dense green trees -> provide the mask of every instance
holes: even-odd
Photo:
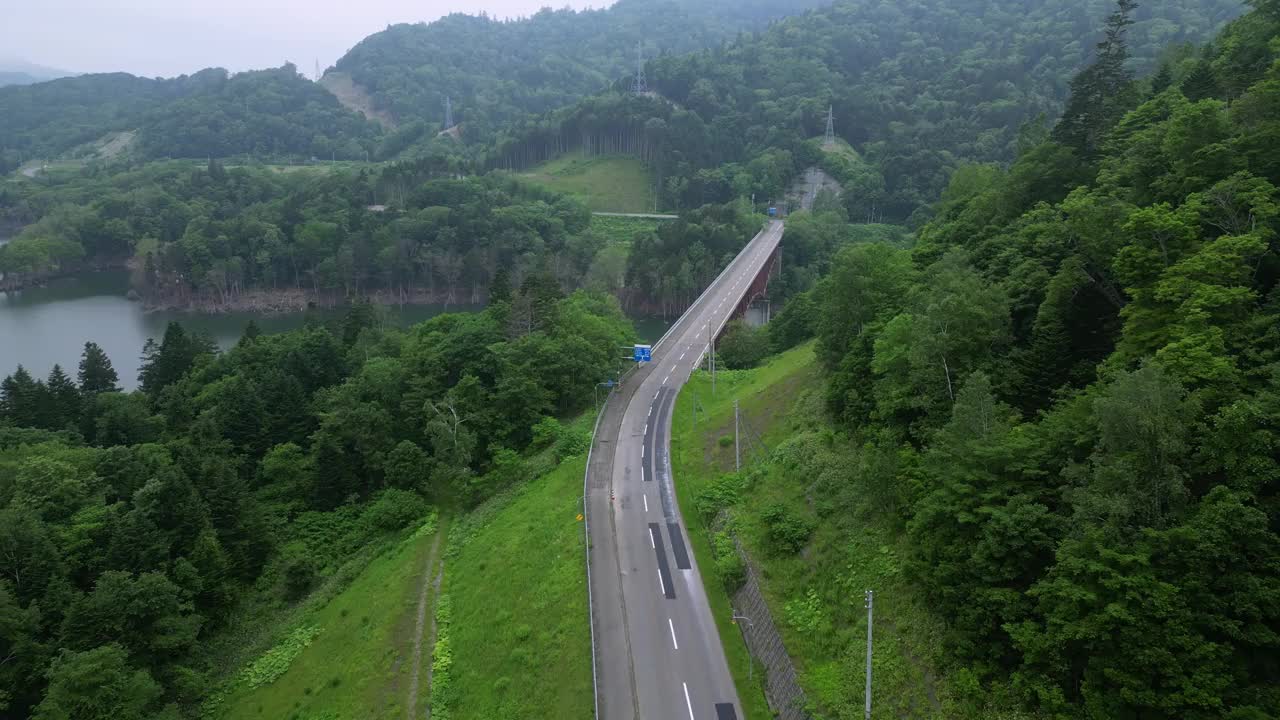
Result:
[[[116,377],[100,347],[86,344],[79,386],[57,367],[45,383],[20,368],[5,379],[0,394],[0,642],[1,714],[47,718],[174,717],[199,705],[210,679],[223,671],[204,647],[225,628],[240,599],[258,593],[262,602],[296,602],[365,544],[422,520],[432,502],[469,506],[523,477],[510,471],[550,416],[575,414],[588,406],[595,381],[617,373],[616,346],[635,340],[614,299],[581,293],[565,296],[553,275],[537,272],[483,313],[441,316],[406,331],[389,329],[368,306],[356,306],[334,332],[319,326],[272,337],[252,332],[225,354],[172,323],[159,343],[148,343],[139,392],[115,392]]]
[[[85,145],[80,154],[89,155],[96,149],[89,146],[111,132],[137,131],[136,148],[123,148],[147,158],[181,157],[200,158],[250,155],[261,158],[365,159],[377,147],[379,127],[341,106],[332,94],[301,76],[291,63],[280,68],[232,75],[221,69],[207,69],[193,75],[170,79],[137,78],[126,74],[87,75],[28,86],[0,88],[0,172],[6,173],[25,160],[54,158]]]
[[[664,52],[685,53],[731,39],[744,30],[759,28],[775,18],[822,4],[817,0],[789,0],[780,3],[757,0],[623,0],[599,10],[544,9],[527,18],[513,20],[456,14],[428,23],[394,25],[361,41],[336,63],[335,70],[347,73],[372,96],[375,106],[403,123],[425,117],[432,134],[441,129],[446,96],[453,100],[455,121],[461,122],[467,139],[487,138],[508,121],[528,113],[541,113],[572,103],[583,96],[598,91],[636,68],[638,42],[650,58]]]
[[[768,152],[806,153],[804,141],[823,134],[828,107],[835,107],[837,134],[860,151],[837,178],[850,184],[851,217],[901,221],[933,201],[947,185],[949,174],[964,161],[1008,161],[1018,152],[1022,125],[1038,117],[1062,112],[1072,76],[1092,61],[1087,51],[1111,4],[1108,0],[1017,2],[979,0],[945,3],[842,0],[827,7],[782,20],[764,31],[715,48],[685,55],[662,55],[647,66],[648,83],[666,100],[591,98],[574,111],[552,114],[536,124],[514,129],[494,165],[522,167],[571,148],[593,153],[597,137],[613,141],[614,148],[646,157],[663,178],[663,207],[692,207],[762,192],[734,181],[737,169],[716,178],[717,168],[727,162],[746,166]],[[1124,108],[1125,56],[1110,49],[1124,47],[1140,71],[1151,68],[1170,43],[1204,39],[1242,9],[1235,0],[1207,3],[1184,1],[1147,4],[1118,14],[1106,37],[1127,35],[1127,44],[1106,39],[1094,70],[1081,76],[1078,99],[1092,92],[1110,103],[1097,114],[1101,122],[1113,121]],[[765,182],[762,199],[779,197]],[[653,117],[663,122],[648,132]]]
[[[0,251],[0,269],[12,281],[32,279],[83,265],[134,261],[134,287],[152,304],[227,306],[252,290],[304,290],[315,296],[358,298],[379,292],[388,303],[425,297],[435,302],[482,303],[491,278],[502,266],[518,278],[547,264],[561,282],[578,285],[604,242],[589,231],[590,214],[581,203],[496,177],[442,179],[450,170],[446,159],[436,157],[357,172],[281,174],[251,167],[227,169],[215,161],[200,169],[181,163],[158,164],[108,178],[88,177],[46,190],[27,189],[26,210],[42,216]],[[84,202],[74,209],[62,202]]]
[[[1169,64],[1159,82],[1131,81],[1120,68],[1130,3],[1121,0],[1098,60],[1077,77],[1067,114],[1050,135],[1026,146],[1008,170],[970,165],[956,173],[912,251],[856,243],[838,252],[807,313],[801,295],[796,317],[814,313],[819,357],[829,374],[826,403],[865,454],[897,457],[890,502],[867,502],[850,486],[830,485],[846,504],[885,514],[904,527],[912,547],[911,570],[946,625],[941,661],[966,666],[1002,697],[1016,698],[1048,717],[1271,718],[1280,704],[1274,680],[1280,648],[1280,457],[1272,437],[1278,425],[1280,286],[1280,179],[1274,163],[1273,119],[1253,112],[1275,100],[1280,19],[1257,12],[1230,25],[1212,48]],[[790,318],[779,338],[804,324]]]

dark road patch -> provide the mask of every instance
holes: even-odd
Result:
[[[734,706],[730,703],[717,703],[715,706],[717,716],[717,720],[736,720],[736,712]]]
[[[677,568],[683,570],[691,569],[691,565],[688,552],[678,524],[674,523],[668,523],[668,531],[671,538],[672,548],[673,554],[675,558]]]
[[[676,594],[668,560],[665,551],[665,547],[658,523],[649,523],[648,526],[655,549],[662,588],[667,599],[676,599]]]

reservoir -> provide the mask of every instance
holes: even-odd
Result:
[[[265,334],[298,329],[310,321],[327,322],[341,318],[346,312],[342,308],[269,315],[248,312],[215,314],[171,311],[144,312],[142,304],[125,298],[130,286],[127,270],[92,273],[52,281],[46,286],[0,295],[0,378],[11,374],[20,363],[37,378],[45,378],[55,363],[74,379],[85,341],[93,341],[104,349],[117,372],[122,388],[135,389],[143,346],[150,337],[160,341],[168,322],[177,320],[188,330],[206,333],[224,350],[237,342],[249,321],[254,320]],[[393,321],[404,328],[447,312],[465,312],[480,309],[473,305],[421,305],[387,308]],[[667,324],[659,320],[635,319],[639,342],[654,342],[666,331]]]
[[[45,378],[55,363],[60,365],[74,379],[85,341],[96,342],[107,353],[125,389],[135,389],[142,350],[148,338],[161,339],[168,322],[176,320],[189,330],[208,334],[224,349],[235,344],[252,318],[265,333],[281,332],[302,327],[311,320],[323,322],[343,317],[345,311],[341,308],[262,316],[256,313],[143,312],[143,304],[126,299],[130,283],[127,270],[98,272],[52,281],[46,286],[0,295],[0,378],[11,374],[20,363],[37,378]],[[463,312],[478,309],[472,305],[414,305],[388,309],[394,321],[404,327],[446,312]]]

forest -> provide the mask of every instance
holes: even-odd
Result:
[[[901,222],[927,207],[945,187],[949,173],[964,161],[1009,161],[1019,143],[1019,127],[1041,115],[1054,118],[1061,112],[1072,76],[1087,62],[1089,41],[1110,4],[1104,0],[1090,2],[989,0],[948,3],[843,1],[782,20],[766,30],[708,50],[657,57],[646,66],[647,85],[661,96],[648,104],[604,96],[511,129],[489,165],[520,168],[569,149],[600,153],[600,139],[633,138],[627,145],[607,144],[603,152],[634,152],[649,160],[662,179],[662,207],[691,208],[708,201],[704,172],[714,173],[726,164],[745,164],[772,150],[802,154],[805,141],[823,135],[828,107],[834,107],[836,134],[861,152],[866,166],[854,176],[857,202],[889,221]],[[1164,56],[1187,52],[1180,43],[1204,40],[1242,8],[1235,0],[1148,3],[1136,10],[1130,43],[1136,70],[1152,69]],[[717,201],[724,202],[743,190],[730,173]],[[630,88],[629,74],[615,83],[618,90]]]
[[[88,343],[74,377],[56,366],[46,381],[19,369],[0,383],[0,644],[0,713],[10,717],[136,720],[198,715],[200,704],[228,672],[213,643],[256,605],[293,604],[325,580],[360,548],[422,522],[432,506],[470,507],[523,478],[526,453],[550,446],[558,454],[578,454],[589,439],[562,429],[556,419],[587,408],[595,381],[618,372],[615,347],[635,337],[613,298],[580,292],[566,297],[548,273],[534,273],[520,285],[500,291],[484,313],[445,315],[404,331],[387,328],[375,307],[358,304],[336,328],[318,326],[279,335],[262,335],[251,325],[235,348],[218,354],[210,341],[172,322],[161,340],[146,345],[138,392],[119,393],[117,375],[100,347]]]
[[[425,116],[431,129],[441,130],[446,96],[452,100],[455,116],[468,140],[487,140],[506,123],[527,114],[551,111],[609,86],[618,77],[635,71],[638,45],[649,59],[661,53],[687,53],[733,39],[740,32],[760,29],[774,19],[823,4],[828,0],[621,0],[600,10],[543,9],[527,18],[505,20],[485,15],[452,14],[431,23],[394,25],[361,41],[335,64],[334,70],[346,73],[372,96],[375,105],[403,124]]]
[[[128,263],[135,271],[135,289],[151,306],[216,307],[234,305],[243,292],[296,289],[315,299],[351,300],[376,294],[393,303],[408,300],[473,304],[483,302],[498,271],[504,268],[514,282],[545,267],[567,286],[596,285],[608,291],[616,290],[616,280],[589,271],[607,239],[589,228],[590,214],[581,203],[493,176],[451,179],[448,159],[431,158],[365,170],[282,173],[252,166],[227,168],[215,160],[199,166],[184,163],[148,164],[130,172],[84,178],[10,200],[11,213],[39,218],[0,250],[0,270],[9,282],[41,278],[81,267]]]
[[[340,105],[332,94],[298,74],[296,67],[287,63],[280,68],[232,74],[216,68],[172,79],[141,78],[121,73],[81,76],[32,85],[0,88],[0,173],[7,173],[26,161],[54,158],[94,142],[113,131],[138,131],[138,147],[132,151],[143,159],[249,156],[282,159],[367,159],[376,148],[381,129]]]
[[[1011,703],[1052,718],[1271,718],[1280,706],[1280,422],[1280,112],[1280,5],[1266,0],[1207,45],[1137,80],[1126,61],[1133,2],[1120,0],[1090,65],[1073,79],[1065,115],[1024,147],[1010,167],[972,163],[959,168],[911,250],[883,243],[845,243],[816,287],[795,299],[768,331],[774,349],[790,347],[811,333],[827,377],[825,401],[848,459],[840,467],[810,475],[809,497],[821,497],[810,522],[854,526],[860,517],[889,522],[910,541],[909,572],[944,625],[942,663],[970,677],[973,708]],[[748,364],[758,359],[747,336],[730,349]]]

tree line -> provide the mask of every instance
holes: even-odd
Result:
[[[214,159],[201,168],[183,163],[153,164],[123,174],[88,178],[48,190],[35,189],[11,202],[16,211],[40,217],[0,250],[0,270],[8,280],[36,279],[90,264],[128,264],[135,269],[135,288],[151,304],[227,306],[249,290],[303,290],[318,298],[352,299],[378,292],[391,301],[426,298],[440,302],[481,303],[498,269],[506,268],[516,279],[547,264],[561,280],[583,279],[606,239],[589,230],[590,215],[582,203],[494,176],[452,180],[453,160],[437,156],[357,171],[307,171],[285,174],[254,167],[226,168]]]

